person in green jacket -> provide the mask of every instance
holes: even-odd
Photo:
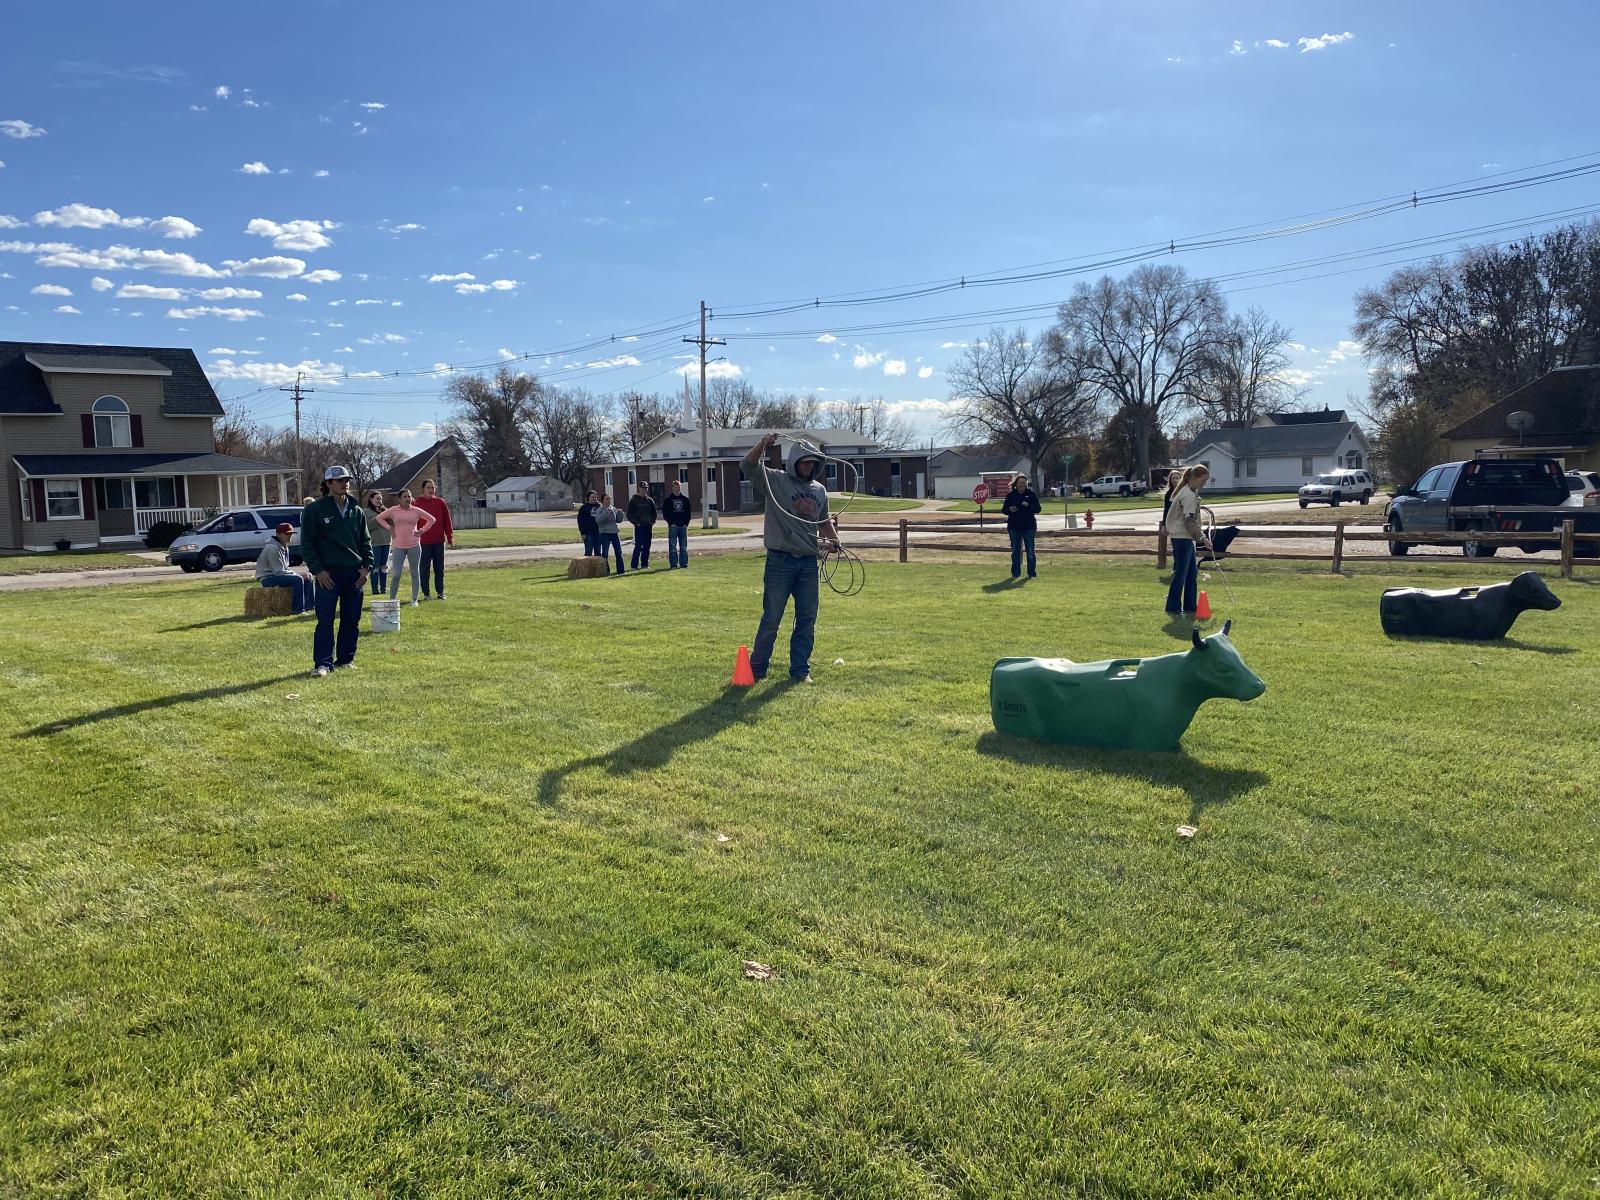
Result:
[[[349,494],[353,476],[344,466],[334,464],[325,471],[324,495],[304,508],[301,523],[301,555],[317,584],[315,599],[317,622],[314,638],[314,676],[325,677],[335,668],[352,668],[357,646],[365,586],[373,564],[373,550],[363,510]],[[339,618],[337,640],[335,644],[334,621],[336,612]]]

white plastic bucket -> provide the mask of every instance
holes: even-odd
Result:
[[[380,599],[369,602],[369,609],[371,616],[371,629],[372,633],[396,632],[400,631],[400,601],[396,599]]]

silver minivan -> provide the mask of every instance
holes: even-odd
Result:
[[[254,562],[280,522],[288,522],[297,528],[289,546],[291,562],[299,562],[299,525],[303,509],[296,506],[271,506],[271,507],[231,509],[175,539],[168,553],[168,562],[188,572],[217,571],[228,563]]]
[[[1336,507],[1346,500],[1367,504],[1374,490],[1374,483],[1369,471],[1362,469],[1341,469],[1319,475],[1314,482],[1303,486],[1298,490],[1298,504],[1302,510],[1312,503],[1327,503]]]

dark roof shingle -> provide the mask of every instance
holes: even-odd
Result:
[[[152,472],[166,474],[278,473],[290,470],[286,466],[214,453],[198,454],[181,453],[121,453],[19,454],[12,457],[24,474],[33,478],[130,475]]]
[[[1508,439],[1515,436],[1505,419],[1514,411],[1526,411],[1533,415],[1534,421],[1525,438],[1530,444],[1552,445],[1572,438],[1586,438],[1588,443],[1600,439],[1600,365],[1583,365],[1559,368],[1550,371],[1469,417],[1443,434],[1446,439],[1491,438]]]
[[[1188,459],[1208,445],[1215,445],[1235,457],[1304,456],[1334,452],[1352,429],[1359,429],[1354,423],[1347,420],[1335,423],[1319,423],[1277,426],[1204,430],[1193,439],[1181,457]]]
[[[225,412],[192,350],[185,348],[159,348],[0,341],[0,414],[57,414],[62,411],[52,398],[40,368],[26,361],[28,356],[86,357],[101,361],[119,359],[157,364],[173,372],[163,380],[163,411],[170,415],[221,417]]]

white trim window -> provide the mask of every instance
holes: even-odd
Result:
[[[687,486],[689,482],[689,472],[687,468],[681,467],[677,471],[677,479],[680,485]]]
[[[45,479],[47,520],[83,520],[83,511],[81,479]]]
[[[1257,475],[1257,460],[1254,458],[1246,458],[1246,474],[1248,478],[1255,478]]]
[[[1301,473],[1303,477],[1309,478],[1315,475],[1313,458],[1310,456],[1301,456]]]
[[[35,518],[33,508],[32,479],[23,479],[19,481],[20,493],[20,504],[21,520],[25,522],[32,522]]]
[[[96,448],[128,448],[132,446],[131,418],[128,406],[119,396],[107,395],[95,400],[92,406]]]

